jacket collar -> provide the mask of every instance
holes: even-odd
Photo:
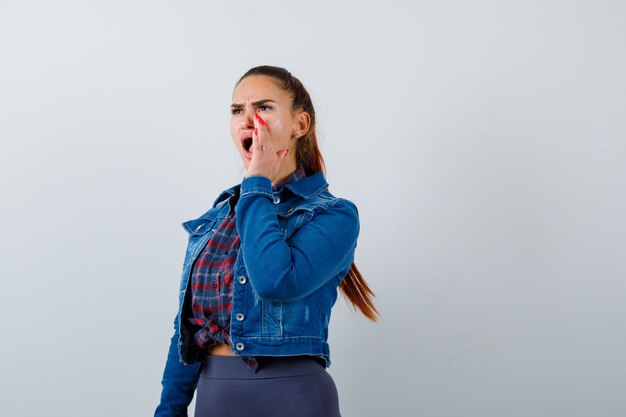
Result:
[[[219,203],[226,199],[235,195],[238,195],[240,190],[240,184],[237,184],[221,192],[220,194],[215,200],[213,204],[213,207],[217,206]]]
[[[318,172],[299,180],[288,184],[283,187],[288,189],[294,194],[306,199],[316,196],[328,188],[329,185],[324,176],[323,172]],[[237,184],[221,192],[213,204],[214,207],[224,200],[235,195],[239,195],[241,184]]]
[[[318,172],[299,180],[288,184],[284,186],[295,194],[306,199],[316,196],[328,188],[328,184],[324,177],[323,172]]]

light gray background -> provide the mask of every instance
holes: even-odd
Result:
[[[625,249],[626,245],[626,3],[622,1],[357,1],[353,2],[201,1],[0,1],[0,178],[2,201],[0,221],[2,353],[0,357],[0,414],[4,416],[147,416],[157,403],[186,241],[180,223],[205,211],[221,190],[240,181],[244,172],[228,131],[230,97],[235,80],[252,65],[269,64],[287,67],[308,86],[318,111],[321,142],[332,192],[355,201],[360,210],[362,230],[355,260],[374,291],[382,317],[377,325],[352,312],[342,297],[334,309],[330,332],[332,364],[329,370],[337,383],[343,417],[623,416],[626,411]]]

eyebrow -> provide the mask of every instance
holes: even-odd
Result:
[[[262,100],[255,101],[250,104],[253,106],[257,106],[267,102],[271,102],[276,103],[274,100],[268,99],[260,99]],[[231,108],[241,108],[245,105],[241,104],[233,103],[232,105],[231,103]]]

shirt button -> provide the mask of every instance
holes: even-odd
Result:
[[[241,351],[242,350],[244,349],[244,344],[240,342],[238,343],[237,343],[235,347],[236,347],[236,349]]]
[[[274,196],[274,204],[279,204],[280,202],[280,197],[276,196],[275,198]]]
[[[244,319],[244,314],[242,313],[237,313],[236,315],[236,319],[239,321],[243,321]]]
[[[247,280],[247,279],[244,275],[238,277],[238,282],[241,284],[245,284]]]

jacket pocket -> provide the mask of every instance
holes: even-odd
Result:
[[[261,330],[262,336],[269,337],[283,337],[283,313],[284,309],[283,302],[273,302],[265,300],[261,300],[262,304]]]
[[[212,227],[216,220],[215,218],[199,218],[197,219],[189,220],[182,223],[183,228],[187,231],[190,236],[197,236],[206,234]]]
[[[287,208],[285,211],[278,211],[277,215],[281,230],[282,235],[284,239],[288,239],[297,229],[310,220],[313,216],[314,208],[305,206]]]
[[[216,219],[214,218],[200,218],[198,219],[190,220],[182,223],[183,228],[188,232],[188,241],[183,269],[187,267],[191,260],[194,259],[201,249],[200,246],[201,242],[206,241],[205,236],[206,234],[215,229]]]

